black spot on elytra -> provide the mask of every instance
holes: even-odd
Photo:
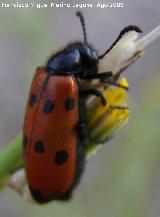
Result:
[[[53,111],[55,105],[53,101],[51,100],[47,100],[44,104],[44,105],[43,109],[44,113],[49,113]]]
[[[54,159],[57,165],[61,165],[65,163],[68,159],[68,155],[67,151],[63,150],[59,151],[56,153],[55,159]]]
[[[37,98],[35,94],[31,94],[30,98],[29,99],[29,106],[32,107],[36,102]]]
[[[25,135],[23,135],[23,144],[24,150],[26,148],[27,144],[27,136]]]
[[[68,111],[74,108],[75,104],[75,102],[74,98],[68,98],[65,103],[65,110]]]
[[[41,153],[40,154],[45,152],[45,149],[43,143],[41,141],[37,141],[34,145],[34,149],[37,153]]]

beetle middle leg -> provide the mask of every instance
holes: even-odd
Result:
[[[84,138],[92,139],[90,138],[90,134],[87,127],[86,122],[86,113],[85,115],[86,108],[85,110],[86,104],[84,98],[90,95],[93,95],[100,98],[103,105],[106,105],[107,102],[101,91],[94,89],[80,89],[79,96],[80,94],[80,107],[79,105],[80,110],[79,115],[80,113],[79,121],[77,127],[78,129],[79,137],[83,142]]]
[[[86,97],[90,95],[93,95],[100,98],[103,105],[106,105],[107,103],[107,101],[104,96],[102,92],[102,91],[94,89],[81,89],[80,92],[80,96]]]

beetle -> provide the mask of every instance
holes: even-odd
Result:
[[[103,105],[107,103],[102,92],[95,89],[94,88],[86,89],[81,88],[79,81],[84,80],[92,81],[94,79],[104,79],[106,80],[112,76],[112,72],[106,72],[98,73],[98,68],[99,60],[103,58],[114,46],[124,34],[130,31],[142,32],[137,26],[128,26],[123,29],[116,40],[108,50],[101,55],[98,55],[97,51],[88,43],[84,19],[81,12],[77,12],[77,15],[80,19],[84,37],[84,42],[79,41],[68,45],[66,47],[50,57],[46,65],[37,69],[33,79],[29,95],[29,99],[27,105],[23,129],[24,163],[27,178],[30,191],[34,200],[40,203],[45,203],[54,200],[67,200],[71,198],[73,190],[78,183],[83,172],[85,163],[84,139],[88,136],[83,115],[85,112],[82,104],[85,104],[85,97],[92,95],[99,97]]]

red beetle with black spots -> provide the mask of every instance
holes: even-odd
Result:
[[[106,101],[101,92],[94,89],[82,89],[79,84],[78,80],[106,79],[112,76],[111,72],[98,73],[98,67],[99,59],[103,58],[112,48],[121,37],[127,32],[133,30],[140,32],[139,28],[135,26],[129,26],[123,29],[114,43],[103,55],[99,56],[96,51],[87,43],[86,33],[83,16],[79,11],[77,14],[80,18],[84,35],[84,42],[76,42],[67,46],[62,50],[51,57],[48,61],[45,67],[41,67],[37,69],[32,83],[24,121],[24,162],[29,188],[34,199],[39,203],[45,203],[51,200],[66,200],[71,198],[73,188],[75,187],[79,180],[83,171],[85,162],[84,139],[89,136],[85,127],[85,101],[83,98],[91,94],[101,98],[102,104],[106,104]]]

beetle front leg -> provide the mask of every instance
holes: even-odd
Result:
[[[111,71],[107,71],[109,72],[105,72],[99,73],[89,74],[83,77],[79,77],[82,79],[87,80],[100,79],[101,81],[101,83],[100,86],[102,83],[115,86],[120,87],[126,90],[128,90],[128,87],[124,86],[117,82],[115,80],[114,76]]]
[[[111,71],[107,71],[107,72],[98,73],[88,74],[84,76],[80,77],[80,79],[88,80],[99,79],[105,80],[113,76],[113,73]]]

